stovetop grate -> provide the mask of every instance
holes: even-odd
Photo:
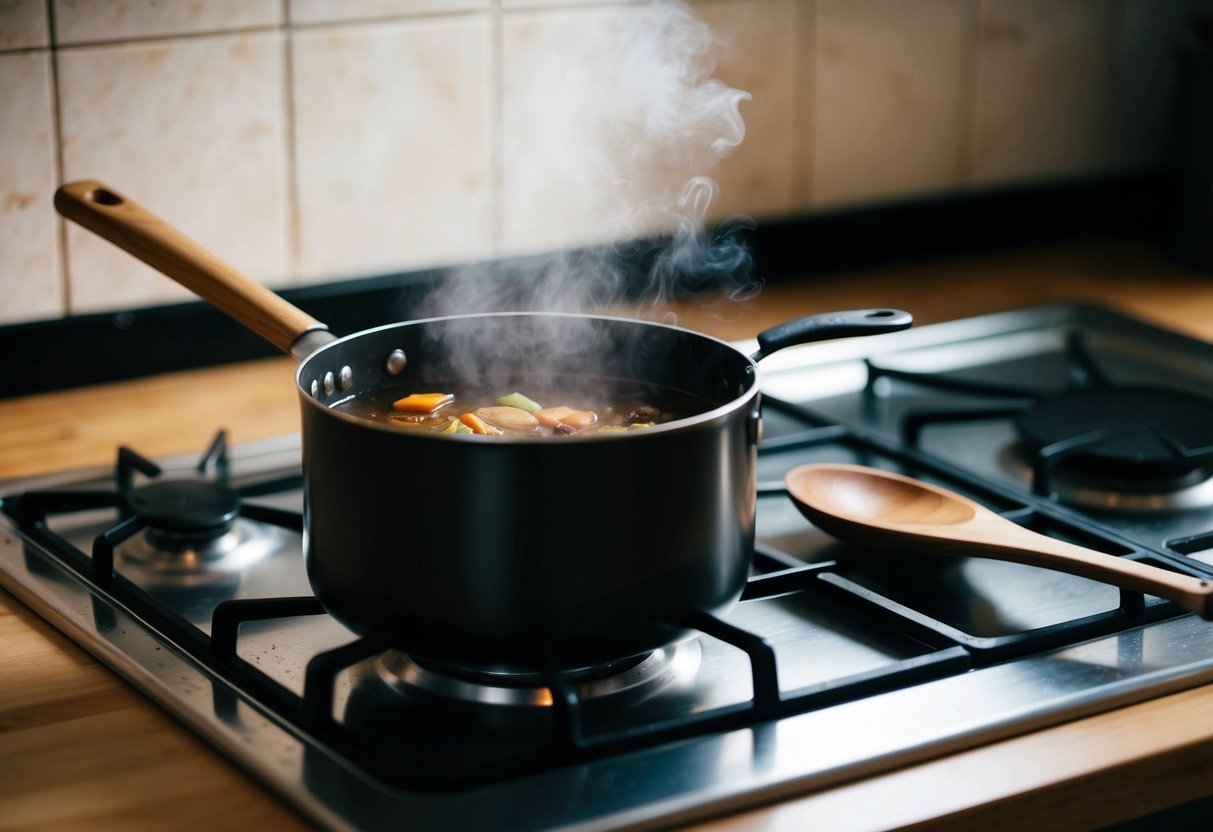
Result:
[[[457,773],[441,785],[395,762],[383,765],[383,750],[365,742],[334,716],[334,692],[339,674],[391,647],[388,633],[375,633],[315,655],[307,662],[302,696],[288,689],[238,654],[241,623],[325,614],[313,596],[224,600],[214,609],[209,635],[114,570],[115,549],[147,525],[138,515],[125,516],[96,537],[89,557],[49,528],[49,515],[100,507],[123,507],[134,468],[154,477],[160,470],[125,447],[119,455],[116,491],[31,491],[5,501],[3,509],[17,521],[19,531],[47,548],[76,575],[251,698],[379,778],[405,788],[464,788],[472,783],[514,777],[690,738],[725,732],[910,685],[1112,633],[1179,614],[1172,604],[1124,590],[1118,608],[996,638],[971,635],[843,576],[833,560],[808,564],[770,546],[758,545],[754,574],[744,590],[743,603],[803,592],[859,613],[870,626],[883,627],[922,644],[923,653],[880,668],[791,691],[781,690],[776,653],[767,638],[703,611],[688,611],[678,623],[741,650],[748,657],[752,696],[748,701],[596,734],[586,729],[581,699],[567,677],[550,663],[540,662],[542,682],[553,693],[553,730],[546,754],[515,759],[489,772],[473,771],[471,781]],[[770,397],[765,404],[807,422],[808,430],[770,439],[758,448],[761,457],[810,448],[842,448],[873,463],[961,486],[1002,508],[1003,514],[1027,525],[1050,524],[1055,531],[1128,557],[1166,561],[1165,554],[1143,550],[1071,517],[1060,518],[1052,504],[1039,505],[991,484],[978,482],[912,447],[900,447],[878,435],[853,426],[833,425],[810,409]],[[302,514],[244,501],[240,516],[301,531]],[[241,485],[241,496],[265,495],[280,487],[298,488],[299,478],[281,477]],[[197,469],[202,477],[222,455],[222,432]],[[787,495],[781,483],[761,486],[760,496]],[[226,481],[225,465],[219,464],[217,477]]]

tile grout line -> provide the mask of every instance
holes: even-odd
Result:
[[[505,182],[503,137],[504,133],[504,20],[502,0],[494,0],[491,10],[491,76],[489,88],[490,217],[490,250],[494,256],[499,256],[504,244],[504,196]]]
[[[51,110],[56,187],[65,181],[65,160],[62,123],[62,108],[60,91],[59,52],[57,45],[57,31],[53,0],[46,0],[49,45],[48,52],[52,103]],[[71,274],[69,256],[67,220],[56,216],[57,228],[57,242],[59,250],[59,277],[62,296],[60,315],[70,316],[72,308]]]
[[[285,122],[285,132],[287,220],[287,249],[289,274],[284,276],[285,282],[291,285],[302,285],[301,267],[302,261],[302,234],[299,178],[298,143],[295,100],[296,88],[294,72],[294,29],[290,16],[290,0],[283,0],[283,24],[280,30],[283,34],[284,90],[283,103]]]
[[[0,57],[5,57],[19,55],[37,54],[37,53],[46,51],[51,47],[44,45],[37,45],[33,46],[14,47],[6,48],[0,48]]]
[[[79,50],[106,48],[119,48],[129,46],[156,45],[186,40],[194,40],[221,37],[235,37],[253,34],[260,34],[281,31],[281,25],[255,25],[253,26],[178,32],[154,35],[131,35],[59,44],[54,47],[58,51],[69,52]]]
[[[957,169],[958,184],[961,189],[969,189],[974,186],[977,166],[977,134],[979,71],[978,53],[980,48],[981,28],[981,0],[971,0],[964,5],[961,32],[961,76],[958,80],[959,104],[957,118],[957,127],[959,134]]]
[[[441,12],[417,13],[405,13],[372,17],[328,20],[309,22],[291,22],[287,15],[282,24],[257,24],[190,31],[182,31],[159,34],[128,35],[65,43],[53,47],[60,51],[155,44],[174,41],[289,31],[369,27],[385,23],[406,23],[420,21],[447,20],[474,17],[483,13],[483,9]],[[39,47],[4,49],[0,53],[30,51]],[[284,6],[289,8],[289,0],[283,0]]]

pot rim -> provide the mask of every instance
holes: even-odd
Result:
[[[297,393],[302,403],[346,423],[420,441],[485,443],[491,446],[531,445],[560,446],[570,443],[624,441],[633,441],[649,436],[658,436],[720,420],[743,408],[759,394],[758,374],[759,366],[752,358],[726,341],[707,334],[675,325],[616,316],[576,313],[510,311],[441,316],[397,322],[363,330],[337,338],[315,350],[300,361],[294,376]],[[658,328],[710,342],[733,353],[747,365],[747,377],[752,381],[746,390],[726,403],[706,411],[640,431],[578,433],[553,441],[552,437],[519,435],[483,436],[472,434],[446,434],[430,431],[403,431],[399,428],[336,410],[333,405],[348,400],[341,397],[329,403],[322,402],[311,395],[304,381],[305,370],[317,359],[329,350],[379,332],[440,322],[478,318],[503,318],[508,317],[553,317],[597,320],[618,324]]]

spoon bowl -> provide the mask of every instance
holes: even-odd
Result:
[[[815,463],[795,467],[784,476],[788,491],[801,513],[811,522],[833,536],[877,548],[956,557],[979,556],[1049,568],[1166,598],[1206,619],[1213,618],[1213,583],[1154,566],[1104,553],[1033,532],[1001,516],[978,503],[939,486],[888,471],[850,464]]]

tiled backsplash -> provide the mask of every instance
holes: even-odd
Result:
[[[600,112],[641,71],[601,36],[646,7],[628,0],[0,0],[0,324],[180,300],[186,292],[76,227],[63,229],[50,203],[60,181],[96,177],[138,200],[255,277],[275,287],[481,260],[514,253],[563,248],[661,227],[653,215],[620,225],[605,197],[622,188],[618,167],[565,168],[561,151],[597,127],[591,115],[578,126],[559,122],[560,113]],[[1183,20],[1196,10],[1213,12],[1213,0],[696,0],[689,5],[723,43],[717,78],[751,96],[740,104],[747,138],[710,173],[720,188],[710,219],[743,214],[761,219],[986,188],[1141,171],[1157,167],[1165,156],[1173,59]],[[626,192],[651,201],[665,178],[685,174],[664,143],[653,143],[654,163],[642,163],[649,146],[626,134],[613,137],[653,182],[626,182]]]

